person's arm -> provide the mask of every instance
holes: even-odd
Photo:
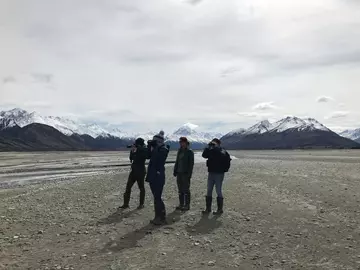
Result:
[[[206,159],[209,158],[210,152],[210,151],[209,147],[206,147],[203,152],[202,155],[202,157]]]
[[[173,176],[176,177],[177,175],[178,164],[179,150],[176,157],[176,159],[174,167]]]
[[[191,150],[189,150],[189,168],[188,170],[190,179],[192,176],[194,164],[194,152]]]
[[[168,155],[169,150],[164,147],[163,147],[159,149],[156,155],[156,163],[155,161],[156,171],[159,172],[160,172],[164,166]]]
[[[133,162],[134,157],[133,150],[131,150],[129,156],[130,163],[131,162]]]

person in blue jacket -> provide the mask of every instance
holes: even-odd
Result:
[[[169,150],[169,146],[165,146],[164,141],[164,133],[165,132],[161,131],[153,137],[153,139],[148,141],[148,154],[150,159],[147,172],[146,180],[149,184],[154,198],[155,218],[149,222],[155,225],[161,225],[166,224],[166,212],[165,205],[162,199],[162,195],[165,182],[165,165]]]

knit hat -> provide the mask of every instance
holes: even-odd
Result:
[[[221,144],[221,141],[217,138],[215,138],[211,141],[214,142],[219,145]]]
[[[164,131],[161,130],[159,133],[153,136],[153,140],[157,142],[157,144],[164,144],[165,139],[164,138]]]
[[[142,138],[137,138],[135,141],[135,145],[137,145],[144,146],[144,139]]]

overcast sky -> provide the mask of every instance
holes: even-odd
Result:
[[[288,115],[313,117],[330,127],[336,129],[360,126],[360,2],[355,0],[127,0],[0,0],[0,109],[19,107],[49,115],[57,115],[118,124],[125,128],[141,131],[163,128],[168,131],[188,121],[205,129],[222,131],[249,126],[262,119],[277,120]]]

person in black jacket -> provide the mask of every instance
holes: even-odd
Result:
[[[129,175],[124,195],[124,200],[123,205],[118,208],[124,209],[129,208],[129,204],[131,193],[132,187],[136,181],[140,191],[140,197],[138,209],[144,208],[145,194],[145,190],[144,181],[146,173],[145,162],[148,157],[148,152],[146,146],[145,148],[144,139],[140,138],[137,138],[130,152],[129,158],[131,162],[131,171]]]
[[[181,137],[179,140],[180,147],[178,151],[173,174],[177,179],[178,192],[179,196],[179,206],[176,207],[177,210],[187,211],[190,210],[191,195],[190,190],[190,182],[192,175],[194,164],[194,152],[190,148],[190,144],[186,137]]]
[[[207,187],[206,204],[206,209],[202,212],[205,214],[211,213],[213,188],[215,185],[217,196],[217,204],[218,210],[212,214],[221,215],[223,212],[223,201],[222,186],[224,178],[225,172],[227,172],[229,168],[230,160],[231,160],[230,156],[225,149],[221,148],[221,143],[219,139],[215,138],[209,143],[208,147],[204,149],[202,156],[203,158],[207,159],[208,175]]]

